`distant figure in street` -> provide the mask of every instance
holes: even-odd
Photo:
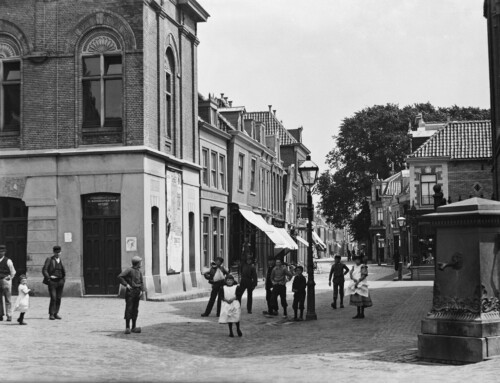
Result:
[[[253,257],[250,255],[248,255],[245,263],[241,267],[241,285],[240,283],[241,294],[239,299],[241,304],[241,297],[246,289],[247,293],[247,311],[250,315],[252,312],[252,305],[253,291],[257,285],[258,281],[256,269],[253,263]]]
[[[268,266],[265,284],[266,294],[266,299],[268,310],[263,312],[264,315],[277,315],[278,308],[274,307],[273,294],[273,286],[272,282],[271,277],[272,272],[275,265],[275,261],[274,257],[268,257]]]
[[[227,274],[225,281],[225,285],[221,288],[222,296],[222,305],[220,313],[219,322],[221,324],[228,324],[229,330],[229,337],[234,337],[233,330],[233,323],[236,324],[237,333],[240,338],[243,335],[240,328],[241,307],[240,303],[241,295],[240,297],[241,291],[235,282],[234,278],[231,274]]]
[[[25,275],[21,275],[19,278],[20,282],[18,289],[18,296],[16,301],[14,311],[21,313],[17,321],[21,325],[25,325],[27,324],[24,320],[25,313],[28,311],[29,305],[29,294],[30,290],[27,285],[27,279]]]
[[[200,316],[205,317],[209,316],[211,312],[216,300],[217,300],[217,304],[216,315],[219,316],[221,311],[222,289],[224,285],[225,281],[225,277],[228,273],[222,265],[223,261],[223,257],[217,257],[211,264],[211,268],[204,276],[212,286],[211,294],[205,312]]]
[[[61,246],[53,246],[53,256],[47,258],[43,267],[42,271],[44,278],[43,283],[48,285],[48,289],[50,297],[49,310],[49,320],[62,319],[59,315],[60,308],[65,281],[65,268],[60,258],[61,252]]]
[[[329,276],[329,285],[330,287],[333,279],[333,301],[331,305],[333,309],[337,309],[337,299],[340,293],[340,308],[344,308],[343,300],[344,298],[344,290],[345,274],[349,273],[349,269],[346,265],[341,262],[341,258],[340,254],[335,256],[335,261],[331,268]]]
[[[349,249],[347,249],[347,261],[350,262],[352,258],[352,255]]]
[[[298,320],[303,321],[304,304],[306,296],[306,291],[307,283],[306,279],[303,275],[303,266],[298,265],[296,269],[296,274],[293,280],[292,286],[292,290],[294,293],[294,298],[293,302],[292,307],[294,311],[294,320],[296,321]],[[297,316],[298,310],[300,308],[300,317]]]
[[[136,323],[138,315],[139,303],[145,289],[142,273],[140,269],[142,258],[138,256],[134,256],[132,259],[132,267],[128,268],[118,275],[119,282],[126,288],[125,297],[126,304],[124,317],[126,325],[125,334],[136,333],[141,333],[141,328],[136,326]],[[130,321],[132,321],[132,330],[130,327]]]
[[[368,267],[362,263],[361,257],[357,256],[354,259],[355,263],[350,272],[351,283],[346,290],[346,295],[350,295],[350,305],[357,307],[357,315],[352,319],[360,319],[364,318],[364,309],[373,305],[369,294],[368,285],[366,281],[368,274]]]
[[[286,318],[287,316],[287,312],[286,289],[286,284],[293,276],[287,268],[283,265],[281,259],[276,259],[276,265],[273,269],[271,275],[271,281],[273,285],[273,295],[272,293],[273,301],[273,305],[276,311],[277,316],[278,304],[278,297],[280,297],[281,303],[283,310],[283,317]]]
[[[6,245],[0,245],[0,321],[4,321],[3,320],[4,313],[8,322],[12,321],[12,307],[11,303],[12,289],[12,280],[16,273],[12,260],[6,256]],[[5,298],[5,310],[4,312],[3,301]]]

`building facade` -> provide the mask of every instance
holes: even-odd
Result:
[[[114,1],[25,1],[5,0],[0,3],[0,61],[2,94],[0,132],[0,195],[2,228],[17,227],[16,233],[2,229],[0,241],[6,243],[18,269],[32,275],[36,290],[41,292],[41,268],[53,245],[60,244],[67,271],[66,294],[80,296],[86,294],[117,294],[119,287],[116,276],[136,254],[144,258],[143,268],[148,295],[186,291],[199,285],[200,271],[199,189],[200,175],[199,156],[196,54],[198,42],[196,35],[197,23],[206,21],[209,15],[195,0],[162,1],[158,0]]]

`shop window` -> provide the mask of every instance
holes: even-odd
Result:
[[[421,175],[420,181],[421,183],[421,205],[433,205],[434,201],[433,196],[434,193],[433,188],[436,184],[437,180],[437,176],[434,174],[428,174],[424,175]]]

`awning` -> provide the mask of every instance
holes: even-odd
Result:
[[[268,224],[260,215],[256,214],[249,210],[240,209],[240,212],[246,220],[255,226],[266,234],[275,245],[275,249],[286,249],[290,247],[287,242],[283,236],[278,232],[276,227]]]
[[[313,240],[314,240],[316,244],[320,246],[322,251],[326,251],[327,250],[327,246],[326,245],[317,234],[315,231],[312,231]]]
[[[262,231],[265,232],[273,231],[261,216],[256,214],[249,210],[239,209],[240,212],[245,219],[252,224]]]
[[[301,237],[300,236],[296,236],[297,240],[303,244],[304,245],[308,247],[309,245],[309,243]]]
[[[292,238],[284,228],[277,228],[277,229],[289,245],[289,249],[293,250],[297,250],[298,248],[297,244],[295,242]]]

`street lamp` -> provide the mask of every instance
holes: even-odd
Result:
[[[398,262],[398,280],[402,280],[402,269],[403,261],[406,257],[406,252],[407,248],[406,241],[407,240],[406,235],[406,218],[402,216],[396,219],[399,227],[401,231],[401,235],[400,238],[402,238],[402,242],[401,249],[402,250]],[[404,233],[405,235],[402,234]]]
[[[307,271],[308,275],[307,290],[307,305],[306,320],[316,320],[317,316],[315,310],[315,288],[313,262],[313,249],[312,226],[313,214],[312,193],[312,189],[317,180],[319,169],[315,163],[311,161],[310,155],[307,155],[305,161],[300,165],[298,169],[303,185],[307,192],[308,225],[307,228],[308,247],[307,260]]]

